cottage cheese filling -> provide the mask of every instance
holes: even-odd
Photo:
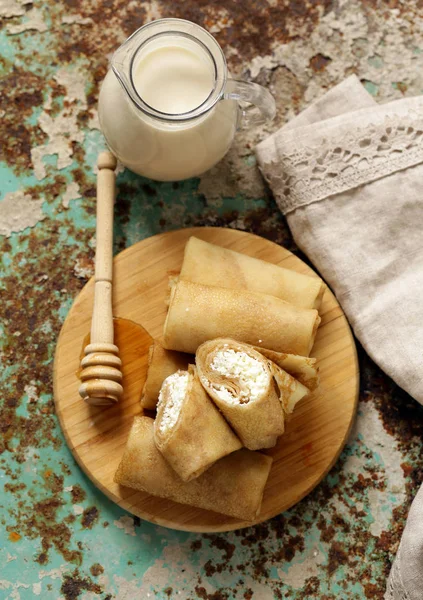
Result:
[[[164,405],[159,428],[162,433],[173,427],[177,420],[182,406],[182,403],[187,391],[189,380],[189,374],[187,373],[175,373],[166,378],[162,385],[159,396],[157,409],[159,409],[163,403],[165,394],[166,392],[167,401]]]
[[[269,376],[261,362],[244,352],[230,349],[217,351],[210,365],[210,368],[225,377],[239,382],[244,387],[237,396],[231,389],[224,385],[220,384],[212,384],[217,395],[223,400],[234,404],[243,403],[256,400],[266,391],[269,381]]]

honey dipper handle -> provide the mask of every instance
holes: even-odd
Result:
[[[91,332],[91,343],[108,343],[113,344],[112,284],[113,272],[113,216],[115,193],[115,178],[116,158],[109,152],[104,152],[99,155],[98,164],[97,191],[97,217],[96,240],[95,271],[95,293]]]
[[[116,158],[109,152],[103,152],[99,155],[98,162],[97,191],[97,218],[96,241],[95,270],[95,281],[107,281],[112,282],[113,270],[112,272],[113,244],[113,211],[115,195],[115,178]]]
[[[95,344],[114,344],[114,338],[112,304],[112,283],[105,281],[100,281],[95,283],[94,299],[94,303],[91,326],[90,345]]]

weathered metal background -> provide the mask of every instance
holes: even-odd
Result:
[[[226,535],[185,535],[138,521],[111,503],[81,473],[67,448],[55,417],[52,395],[52,360],[58,333],[73,299],[93,272],[94,234],[95,158],[103,145],[96,114],[97,93],[111,52],[140,25],[161,15],[188,18],[210,29],[225,49],[232,73],[269,85],[278,102],[278,117],[268,130],[272,131],[334,84],[355,71],[378,102],[422,92],[423,61],[421,33],[423,26],[423,2],[367,0],[243,0],[152,0],[143,2],[135,0],[0,0],[2,89],[0,100],[1,180],[0,223],[0,301],[1,410],[0,423],[0,599],[148,599],[208,600],[339,599],[383,598],[385,580],[398,545],[407,510],[421,480],[423,409],[405,395],[360,352],[362,375],[360,408],[357,423],[342,457],[321,485],[293,509],[263,525]],[[145,237],[167,229],[198,225],[219,225],[252,231],[296,250],[285,223],[259,177],[251,147],[268,132],[263,128],[241,133],[226,159],[203,178],[176,184],[156,184],[123,171],[119,174],[115,234],[115,252]]]

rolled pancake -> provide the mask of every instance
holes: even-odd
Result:
[[[191,364],[188,371],[178,371],[167,378],[164,382],[160,392],[156,418],[154,422],[154,439],[157,447],[169,464],[184,481],[188,481],[199,476],[218,460],[231,453],[242,448],[242,444],[208,396],[200,382],[196,369]]]
[[[217,512],[244,520],[253,520],[259,516],[264,488],[271,468],[272,458],[259,453],[243,449],[229,455],[219,461],[199,477],[189,482],[183,482],[166,461],[155,445],[153,433],[153,419],[146,417],[135,417],[131,429],[124,454],[114,477],[114,482],[163,498],[167,498],[180,503]]]
[[[192,236],[186,244],[180,279],[201,284],[227,288],[240,289],[263,293],[277,297],[299,307],[319,309],[325,288],[323,281],[319,278],[302,274],[244,254],[209,243]]]
[[[164,327],[163,344],[165,348],[194,354],[199,345],[206,341],[221,337],[227,337],[256,346],[267,348],[275,351],[308,356],[313,345],[320,319],[317,310],[296,307],[276,297],[254,292],[202,285],[181,280],[172,289],[169,309]]]
[[[297,403],[303,398],[309,395],[309,389],[302,384],[288,373],[275,364],[269,361],[270,367],[271,370],[279,390],[279,398],[285,415],[290,415],[293,411]]]
[[[277,388],[269,361],[250,346],[228,339],[219,339],[206,342],[199,347],[196,354],[196,364],[201,383],[246,447],[251,450],[274,447],[277,439],[284,431],[284,416]]]
[[[142,408],[149,409],[155,409],[157,404],[159,394],[163,381],[170,375],[181,369],[183,370],[187,369],[190,362],[193,362],[193,357],[189,355],[182,353],[164,349],[156,340],[149,349],[149,362],[146,382],[143,389],[140,403]]]
[[[309,389],[310,391],[314,391],[319,385],[319,369],[316,365],[317,360],[313,358],[291,354],[276,352],[268,349],[255,346],[255,349],[274,363],[292,376]]]

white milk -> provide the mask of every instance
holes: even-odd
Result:
[[[233,139],[236,130],[238,110],[237,103],[232,100],[221,100],[210,110],[196,119],[175,122],[167,119],[164,113],[164,120],[151,117],[134,105],[111,69],[103,82],[99,99],[99,114],[102,130],[111,149],[124,164],[135,172],[150,178],[164,181],[179,180],[199,175],[213,166],[225,155]],[[154,109],[172,115],[179,115],[197,108],[208,98],[214,88],[214,71],[211,61],[198,45],[174,38],[153,43],[137,54],[132,70],[133,85],[143,101]]]
[[[134,86],[142,99],[153,108],[162,112],[175,115],[188,112],[198,107],[207,99],[214,87],[214,76],[210,65],[198,54],[189,49],[179,46],[172,45],[155,49],[143,55],[136,66],[133,75]]]

